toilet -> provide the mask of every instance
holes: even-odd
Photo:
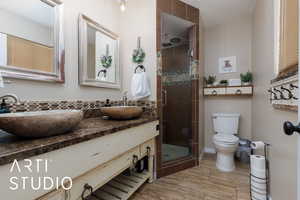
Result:
[[[236,113],[216,113],[212,115],[213,119],[213,124],[214,132],[216,133],[213,137],[213,142],[215,146],[217,154],[217,157],[216,166],[220,171],[229,172],[234,171],[235,169],[234,158],[234,154],[237,149],[239,142],[239,138],[236,136],[238,133],[239,120],[240,114]]]

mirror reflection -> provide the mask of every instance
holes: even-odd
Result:
[[[283,74],[284,75],[287,71],[294,70],[298,71],[298,40],[299,42],[298,33],[299,22],[298,17],[298,0],[288,0],[284,1],[282,0],[274,1],[274,6],[276,11],[274,15],[275,17],[275,22],[274,26],[275,30],[275,42],[274,46],[275,50],[275,67],[276,71],[275,72],[279,77]]]
[[[0,0],[0,7],[0,65],[3,66],[13,68],[19,68],[25,70],[29,70],[54,73],[55,72],[54,63],[54,49],[55,43],[54,39],[55,11],[54,5],[51,5],[49,1],[33,0],[26,0],[26,2],[21,2],[18,0]]]
[[[88,50],[87,55],[89,56],[87,70],[88,68],[88,78],[102,81],[106,82],[115,83],[116,81],[116,65],[115,61],[116,55],[115,50],[116,52],[116,41],[110,37],[90,26],[89,25],[87,29],[88,43]]]

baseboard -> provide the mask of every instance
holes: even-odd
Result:
[[[213,148],[211,148],[205,147],[204,150],[205,153],[216,154],[216,150]]]
[[[200,154],[199,157],[199,162],[201,162],[203,158],[205,151],[204,153],[204,149],[203,149]]]

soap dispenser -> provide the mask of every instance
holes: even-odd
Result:
[[[0,114],[9,113],[10,113],[10,111],[7,104],[5,99],[2,99],[2,103],[0,105]]]

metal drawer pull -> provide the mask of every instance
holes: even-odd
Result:
[[[148,146],[146,149],[147,149],[147,156],[150,157],[151,155],[151,147]]]
[[[132,163],[134,167],[135,167],[138,161],[138,156],[137,155],[133,155],[133,158]]]
[[[84,186],[84,189],[81,195],[82,200],[88,200],[89,199],[89,195],[90,197],[93,193],[93,187],[86,183]]]
[[[217,91],[215,90],[213,90],[212,93],[212,95],[217,95]]]
[[[236,89],[236,94],[238,95],[242,94],[242,92],[239,88],[237,91]]]

